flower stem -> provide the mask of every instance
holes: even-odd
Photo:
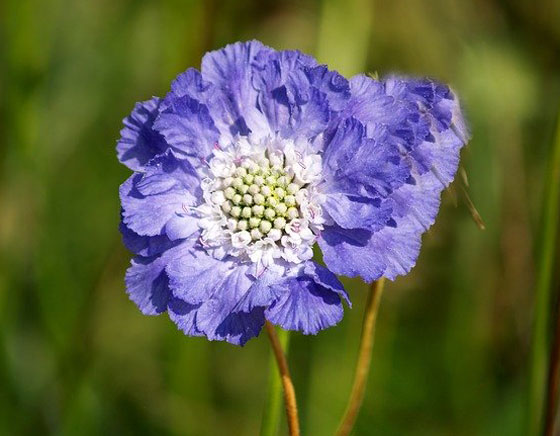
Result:
[[[557,408],[560,390],[560,300],[557,304],[556,325],[554,343],[550,358],[550,362],[548,384],[545,432],[545,436],[553,436],[555,433],[555,419],[558,412]]]
[[[282,397],[282,384],[280,376],[277,369],[275,356],[272,353],[270,361],[269,380],[268,393],[261,427],[260,436],[276,436],[278,432],[278,428],[280,416]],[[289,331],[279,329],[277,335],[282,348],[287,355],[289,342]]]
[[[347,407],[344,415],[339,425],[336,436],[345,436],[349,435],[354,425],[362,404],[368,377],[374,340],[375,328],[377,317],[378,309],[384,285],[385,278],[382,278],[372,284],[369,292],[365,310],[363,326],[358,359],[356,367],[354,380]]]
[[[295,392],[289,371],[288,364],[274,326],[268,320],[265,325],[276,360],[284,392],[284,399],[290,436],[299,436],[300,432],[297,406]]]

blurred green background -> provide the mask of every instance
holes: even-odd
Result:
[[[452,84],[463,100],[474,135],[461,160],[471,183],[468,190],[487,227],[483,232],[474,224],[460,182],[445,193],[437,224],[427,233],[417,266],[410,275],[387,285],[381,305],[371,377],[355,435],[526,435],[533,313],[543,241],[558,247],[558,239],[542,233],[543,211],[560,99],[560,1],[550,0],[348,0],[344,1],[200,0],[1,0],[0,9],[0,429],[1,435],[253,435],[258,434],[267,389],[269,349],[265,334],[241,348],[183,336],[166,317],[143,317],[124,292],[123,276],[130,257],[120,242],[118,187],[130,172],[117,161],[114,148],[123,119],[136,102],[167,93],[171,79],[188,67],[199,67],[202,54],[233,41],[256,38],[276,48],[299,48],[348,76],[362,71],[429,75]],[[299,401],[305,435],[331,435],[343,411],[352,380],[366,290],[359,281],[346,281],[354,303],[339,326],[312,337],[291,335],[290,361]],[[553,262],[543,288],[558,294],[558,263]],[[554,308],[554,297],[544,310]]]

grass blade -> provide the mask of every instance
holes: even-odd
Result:
[[[548,331],[551,308],[551,285],[555,260],[558,231],[560,206],[560,112],[556,130],[547,177],[545,184],[546,189],[545,193],[538,268],[537,272],[533,330],[529,400],[529,410],[528,435],[535,436],[542,434],[542,427],[545,391],[545,382],[549,350],[549,336]]]

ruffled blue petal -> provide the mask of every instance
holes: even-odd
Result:
[[[119,225],[119,229],[122,235],[123,242],[127,249],[137,255],[145,257],[149,257],[157,255],[177,244],[177,242],[169,239],[167,235],[147,236],[140,236],[127,227],[122,221]]]
[[[401,102],[393,96],[387,93],[385,83],[381,81],[375,80],[365,75],[361,74],[355,76],[350,79],[351,98],[344,110],[345,117],[353,117],[359,120],[368,128],[367,137],[376,138],[375,131],[379,132],[378,126],[398,126],[405,122],[410,115],[410,110]]]
[[[242,345],[250,338],[258,335],[264,323],[264,307],[250,307],[241,308],[240,302],[246,297],[255,280],[247,273],[250,267],[236,264],[230,261],[218,260],[210,256],[204,251],[200,249],[195,249],[176,257],[170,261],[166,267],[166,271],[169,278],[169,286],[174,297],[182,301],[184,305],[196,308],[196,329],[202,332],[211,340],[224,340],[235,344]]]
[[[200,186],[194,169],[185,161],[178,160],[172,153],[169,152],[156,158],[147,165],[144,173],[135,173],[121,185],[120,190],[123,223],[139,236],[155,236],[163,233],[169,221],[179,216],[185,218],[185,228],[195,231],[197,226],[187,220],[195,220],[190,215],[188,207],[194,204],[200,195]],[[176,239],[178,231],[174,225],[169,228],[172,239]],[[190,236],[185,231],[183,237]]]
[[[204,332],[209,340],[224,340],[235,344],[242,345],[250,338],[258,335],[264,323],[264,314],[263,308],[255,308],[249,312],[240,312],[234,311],[237,305],[250,288],[253,282],[248,273],[249,265],[235,265],[230,263],[227,269],[210,272],[208,276],[212,274],[219,275],[220,279],[210,296],[202,303],[197,315],[197,327]]]
[[[205,100],[210,109],[216,125],[226,140],[230,140],[237,134],[246,135],[250,132],[263,135],[269,132],[265,117],[257,108],[257,92],[252,85],[252,65],[257,56],[264,54],[273,53],[273,50],[257,41],[248,41],[228,45],[222,49],[207,53],[202,59],[201,72],[203,80],[212,84],[213,88],[212,95]]]
[[[344,94],[344,79],[336,73],[330,72],[322,67],[318,71],[314,59],[297,51],[281,51],[273,53],[260,53],[253,65],[253,86],[258,92],[258,107],[265,115],[272,132],[277,133],[284,137],[312,139],[324,131],[328,126],[331,119],[333,108],[329,96],[334,95]],[[332,102],[338,107],[342,96]]]
[[[418,137],[416,148],[411,154],[416,164],[416,168],[419,173],[431,171],[441,178],[442,183],[445,187],[453,180],[458,164],[460,148],[468,141],[469,135],[458,100],[452,91],[446,86],[430,79],[413,79],[390,77],[384,82],[388,93],[408,105],[417,113],[417,125],[428,125],[428,130],[423,137]]]
[[[142,174],[134,174],[121,185],[120,190],[121,203],[123,208],[123,221],[126,226],[136,233],[142,236],[151,236],[160,235],[163,231],[167,222],[175,213],[181,209],[186,197],[188,200],[188,191],[181,192],[176,190],[158,195],[146,196],[139,191],[136,186],[142,179]]]
[[[373,199],[365,197],[348,195],[341,193],[328,193],[322,207],[336,223],[343,228],[348,229],[365,229],[374,231],[382,228],[391,217],[393,210],[393,202],[376,198]]]
[[[330,70],[324,65],[319,65],[317,66],[310,66],[305,69],[305,73],[311,85],[326,95],[328,99],[330,110],[337,112],[342,111],[348,103],[351,96],[349,81],[337,72]]]
[[[195,247],[192,238],[158,256],[134,258],[126,276],[127,291],[130,297],[139,307],[144,314],[155,315],[168,311],[170,317],[185,334],[193,336],[205,336],[211,340],[224,340],[237,345],[243,345],[251,338],[258,335],[264,324],[264,307],[256,307],[246,311],[236,310],[236,306],[254,282],[247,273],[247,267],[237,267],[231,263],[217,261]],[[181,263],[186,271],[177,271],[177,259],[194,259],[194,264]],[[204,269],[204,265],[211,265],[215,268],[211,271]],[[207,284],[211,279],[213,288]],[[204,285],[204,291],[198,288]],[[189,283],[187,276],[193,280]]]
[[[305,100],[295,104],[290,104],[290,116],[287,124],[281,127],[279,131],[282,137],[298,139],[299,138],[312,139],[324,132],[328,125],[331,117],[329,106],[329,102],[325,94],[314,88],[310,88]]]
[[[204,80],[200,72],[194,68],[190,68],[178,75],[172,83],[171,86],[171,91],[165,99],[163,103],[163,109],[167,108],[169,103],[175,99],[187,96],[206,105],[210,98],[215,91],[213,85],[209,82]]]
[[[271,287],[283,281],[287,275],[279,274],[279,272],[272,269],[268,269],[257,278],[256,278],[248,292],[243,296],[235,307],[235,311],[242,312],[249,312],[258,307],[266,308],[275,301],[276,297]]]
[[[256,93],[254,89],[251,85],[251,66],[257,56],[263,54],[274,53],[274,51],[260,42],[255,40],[245,42],[239,42],[230,44],[223,48],[218,50],[212,51],[204,55],[201,65],[201,71],[203,79],[211,83],[215,86],[224,91],[225,94],[229,96],[231,101],[240,105],[255,101]]]
[[[374,233],[363,230],[346,230],[336,226],[331,226],[324,230],[318,242],[323,254],[323,258],[329,269],[335,273],[351,277],[361,276],[367,283],[378,279],[382,276],[392,279],[399,275],[403,275],[410,271],[415,264],[420,249],[421,233],[411,226],[402,223],[398,228],[387,226]]]
[[[418,175],[415,184],[405,184],[394,192],[391,197],[394,206],[390,221],[382,229],[372,232],[357,230],[346,230],[337,226],[327,226],[318,241],[323,253],[323,260],[333,272],[351,277],[359,276],[369,283],[383,276],[392,279],[408,273],[414,266],[420,250],[422,234],[433,224],[439,208],[442,186],[438,178],[430,172],[423,175]]]
[[[176,297],[193,304],[197,304],[206,301],[214,295],[215,291],[231,268],[231,265],[226,262],[218,260],[213,257],[208,255],[205,251],[199,249],[184,253],[181,257],[176,257],[167,265],[166,270],[170,280],[170,287]]]
[[[185,335],[192,336],[202,336],[205,334],[199,330],[196,325],[197,311],[201,304],[196,305],[190,304],[178,298],[171,296],[168,302],[168,314],[170,318]]]
[[[323,254],[323,259],[328,268],[332,271],[337,274],[353,277],[360,276],[367,282],[377,280],[383,273],[385,269],[385,264],[382,253],[377,253],[370,250],[369,245],[372,233],[366,230],[360,229],[355,229],[349,230],[335,225],[326,227],[321,234],[318,242]]]
[[[172,82],[171,91],[166,97],[161,107],[166,108],[175,100],[187,97],[199,103],[203,107],[208,108],[208,113],[212,120],[213,125],[219,132],[219,142],[226,144],[232,142],[237,134],[248,134],[250,130],[244,118],[249,118],[249,123],[254,129],[259,127],[259,123],[266,124],[263,115],[254,112],[258,112],[255,108],[248,105],[247,113],[240,115],[240,109],[232,108],[232,104],[231,97],[221,89],[223,82],[220,78],[216,85],[205,79],[199,71],[193,68],[189,68],[186,72],[182,73]],[[199,154],[206,157],[204,152]],[[236,113],[232,117],[232,111]]]
[[[412,80],[391,78],[384,82],[379,82],[364,76],[357,76],[350,81],[353,97],[346,114],[357,118],[365,127],[365,135],[390,150],[392,145],[398,149],[402,162],[407,163],[408,177],[404,179],[405,171],[397,179],[398,183],[389,184],[376,192],[386,192],[392,203],[392,213],[382,228],[367,231],[355,230],[334,213],[330,214],[338,225],[326,227],[318,241],[323,253],[325,262],[333,272],[350,276],[360,276],[367,281],[372,281],[384,276],[391,279],[409,272],[416,262],[420,247],[422,234],[433,224],[439,208],[441,191],[452,181],[458,166],[460,148],[465,144],[468,135],[457,99],[447,87],[430,80]],[[355,148],[355,133],[341,148],[327,154],[327,164],[331,163],[331,171],[344,163],[347,155],[359,155],[360,147]],[[339,186],[357,180],[350,174],[339,172]],[[380,179],[391,179],[388,171]],[[368,162],[365,167],[371,167],[374,163]]]
[[[164,139],[158,132],[153,129],[153,123],[159,113],[161,102],[159,98],[155,97],[150,100],[136,104],[131,114],[123,120],[124,128],[120,131],[121,137],[117,144],[117,154],[120,161],[129,168],[135,171],[141,171],[145,165],[154,157],[164,151],[168,147]]]
[[[356,118],[349,118],[339,125],[326,147],[323,157],[323,168],[326,183],[324,189],[327,197],[322,207],[338,225],[346,229],[360,228],[375,231],[386,225],[392,214],[393,202],[389,197],[393,191],[404,183],[410,175],[409,166],[401,158],[397,150],[388,143],[378,142],[366,137],[366,129]]]
[[[335,191],[342,191],[354,196],[358,194],[375,198],[385,198],[410,177],[410,165],[404,160],[396,146],[385,132],[375,131],[376,135],[373,139],[367,135],[366,129],[356,118],[350,118],[339,125],[327,146],[325,156],[326,178],[335,184]]]
[[[321,330],[337,324],[343,318],[343,309],[341,301],[341,296],[347,300],[347,295],[337,278],[327,270],[316,265],[306,265],[304,272],[297,276],[287,278],[283,281],[270,287],[270,291],[274,297],[274,302],[265,311],[265,317],[272,323],[280,326],[285,329],[301,331],[305,334],[316,334]]]
[[[125,279],[127,292],[131,300],[135,302],[143,313],[149,315],[157,315],[167,310],[167,305],[171,296],[171,291],[168,285],[168,278],[165,272],[165,267],[170,260],[175,256],[189,250],[192,246],[192,241],[189,240],[168,250],[157,256],[143,257],[138,256],[132,259],[131,265],[127,271]]]
[[[127,271],[125,279],[127,288],[127,292],[132,300],[138,305],[143,314],[150,315],[157,315],[167,310],[167,305],[170,295],[166,276],[162,266],[160,257],[154,258],[148,258],[136,257],[131,262],[131,266]]]
[[[257,307],[249,312],[240,312],[230,311],[217,327],[215,331],[215,335],[208,338],[211,340],[224,340],[236,345],[244,345],[250,339],[259,335],[265,322],[264,313],[264,307]]]
[[[342,284],[334,274],[326,268],[312,261],[307,261],[304,267],[304,273],[312,278],[314,282],[337,293],[341,298],[345,300],[349,307],[353,306]]]
[[[210,115],[207,107],[196,100],[187,95],[177,97],[172,93],[165,99],[166,107],[154,123],[154,128],[162,134],[169,146],[180,156],[191,158],[191,163],[196,166],[201,165],[212,152],[219,139],[220,135]]]

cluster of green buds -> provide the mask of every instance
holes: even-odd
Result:
[[[214,202],[219,204],[227,219],[227,227],[234,232],[248,232],[253,241],[268,237],[274,241],[279,241],[284,234],[286,226],[293,220],[300,216],[299,206],[301,199],[300,193],[302,186],[294,181],[292,177],[282,165],[276,164],[272,165],[268,158],[264,157],[257,162],[246,158],[240,165],[236,165],[231,177],[222,178],[219,183],[221,189],[213,192],[212,197]]]

